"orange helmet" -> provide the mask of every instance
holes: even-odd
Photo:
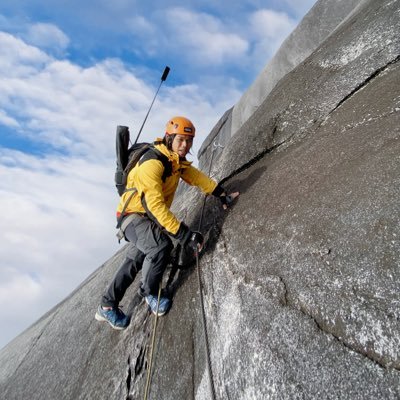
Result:
[[[188,119],[184,117],[180,116],[177,116],[172,118],[167,122],[166,129],[166,134],[169,135],[177,134],[182,135],[186,135],[194,137],[195,135],[195,128],[191,121]]]

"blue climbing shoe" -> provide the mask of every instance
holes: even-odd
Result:
[[[158,296],[149,295],[145,297],[145,300],[153,314],[160,316],[164,315],[169,309],[171,304],[171,302],[168,298],[164,297],[160,297],[160,302],[158,307],[158,311],[157,313],[157,308]]]
[[[123,313],[121,309],[115,308],[108,310],[104,310],[100,304],[95,315],[95,319],[99,321],[105,321],[109,323],[113,329],[119,330],[123,330],[127,328],[131,319]]]

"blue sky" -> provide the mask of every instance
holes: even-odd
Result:
[[[142,139],[149,141],[162,134],[166,121],[173,115],[186,115],[193,121],[197,129],[194,153],[200,148],[201,143],[224,112],[234,105],[315,1],[311,0],[219,1],[138,1],[132,0],[96,1],[2,0],[0,8],[0,184],[1,258],[0,302],[8,305],[2,314],[1,347],[65,297],[119,248],[114,235],[114,213],[118,198],[113,186],[115,158],[115,129],[117,125],[129,125],[133,134],[138,131],[153,97],[165,66],[170,66],[171,71],[159,94],[142,134]]]

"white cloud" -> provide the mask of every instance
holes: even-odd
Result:
[[[276,52],[283,41],[292,31],[296,25],[296,21],[290,18],[288,14],[267,9],[260,9],[254,12],[244,11],[240,18],[232,19],[224,15],[218,16],[203,12],[197,12],[187,8],[179,7],[172,7],[165,10],[158,10],[145,16],[138,16],[130,20],[131,31],[141,42],[140,50],[137,50],[137,41],[133,42],[136,53],[146,52],[150,56],[157,56],[161,54],[175,62],[193,69],[200,69],[206,67],[210,70],[236,67],[248,74],[250,69],[256,74]]]
[[[0,71],[6,71],[6,76],[2,75],[3,81],[6,77],[9,79],[15,76],[22,78],[29,75],[50,60],[50,57],[44,52],[35,47],[29,45],[20,39],[19,39],[8,33],[0,31],[0,46],[1,50],[0,65]],[[2,90],[0,92],[0,99],[3,95]]]
[[[115,127],[119,124],[133,125],[136,121],[136,127],[132,127],[132,133],[138,129],[155,93],[155,88],[147,85],[139,79],[118,60],[105,60],[95,65],[83,68],[66,60],[61,61],[51,57],[24,43],[19,39],[13,38],[6,34],[7,41],[2,43],[7,53],[14,54],[21,48],[25,49],[5,65],[0,65],[0,72],[4,78],[0,83],[0,117],[10,125],[16,120],[21,125],[20,129],[33,140],[44,142],[72,154],[84,154],[88,157],[110,156],[115,147],[113,146]],[[148,134],[147,140],[151,140],[170,117],[175,114],[185,114],[197,122],[203,132],[208,133],[214,124],[219,111],[220,115],[238,99],[240,93],[234,89],[235,83],[230,81],[218,82],[222,90],[216,85],[209,90],[192,85],[170,87],[166,85],[160,93],[144,132],[156,132]],[[25,65],[26,69],[18,70],[19,65]]]
[[[181,8],[176,8],[167,11],[166,22],[176,38],[174,45],[183,46],[180,52],[182,57],[187,57],[187,61],[193,60],[201,63],[207,65],[219,64],[236,58],[240,58],[248,50],[248,45],[247,41],[234,32],[230,32],[228,27],[224,26],[222,21],[211,15],[204,13],[197,13]]]
[[[253,31],[258,39],[269,40],[282,40],[282,38],[286,38],[290,32],[294,29],[295,25],[295,21],[290,18],[287,14],[266,9],[262,9],[255,12],[250,16],[250,21]]]
[[[46,49],[50,50],[54,50],[58,52],[65,50],[68,46],[70,41],[68,37],[56,26],[52,24],[46,23],[36,23],[28,26],[27,33],[24,38],[27,42],[35,46]]]
[[[10,271],[3,275],[0,287],[0,299],[13,298],[7,312],[3,314],[3,322],[20,330],[65,297],[84,279],[115,252],[118,246],[114,233],[115,219],[115,208],[117,196],[113,186],[113,165],[112,161],[95,164],[91,161],[75,158],[58,158],[51,156],[40,158],[14,151],[2,149],[0,153],[0,193],[1,225],[6,228],[1,231],[2,254],[0,267],[2,271]],[[19,331],[12,331],[14,336]]]
[[[25,121],[22,128],[32,135],[32,139],[44,141],[58,148],[65,149],[73,153],[85,153],[107,154],[110,132],[115,130],[116,121],[125,121],[127,115],[131,115],[133,120],[149,103],[152,93],[151,89],[131,74],[118,60],[108,60],[87,68],[82,68],[67,61],[59,61],[47,56],[33,47],[25,44],[19,39],[13,38],[3,33],[0,37],[0,43],[9,55],[7,63],[0,63],[0,72],[4,78],[0,83],[0,106],[2,119],[11,123],[15,120]]]
[[[250,15],[249,20],[250,31],[253,38],[253,49],[251,57],[254,61],[254,64],[260,69],[266,64],[268,59],[272,57],[280,47],[282,43],[294,29],[296,26],[296,22],[289,17],[286,13],[265,9],[261,9]]]
[[[190,66],[191,69],[197,65],[216,66],[234,62],[244,56],[250,46],[247,40],[239,34],[231,29],[229,24],[213,15],[201,12],[197,12],[181,7],[176,7],[163,10],[159,10],[146,17],[140,16],[130,19],[128,25],[133,33],[143,41],[141,49],[152,55],[162,53],[181,64]]]
[[[297,15],[301,17],[310,10],[315,3],[316,3],[316,0],[283,0],[283,4],[287,4],[285,6]]]
[[[38,310],[29,308],[29,304],[33,304],[37,305],[39,300],[43,295],[43,289],[40,283],[36,281],[34,277],[30,276],[25,273],[15,269],[2,266],[2,278],[0,282],[0,303],[7,306],[2,308],[2,332],[0,346],[17,334],[26,327],[26,318],[20,318],[29,310],[31,317],[37,319],[43,314],[43,307]],[[14,301],[17,294],[18,296],[18,301]]]
[[[0,154],[0,194],[1,224],[3,228],[1,233],[2,251],[1,261],[2,279],[0,286],[0,299],[3,304],[9,304],[2,316],[4,325],[8,329],[2,332],[0,339],[2,345],[67,295],[84,279],[115,252],[118,247],[114,234],[115,217],[114,212],[117,197],[112,184],[113,174],[113,164],[95,164],[86,160],[49,157],[41,159],[17,152],[2,150]]]
[[[0,300],[1,304],[10,304],[14,298],[16,293],[21,293],[24,297],[25,304],[29,304],[31,302],[36,300],[40,294],[41,290],[40,284],[34,280],[31,276],[21,274],[20,272],[13,269],[6,269],[8,268],[2,270],[2,279],[0,283]],[[6,314],[9,318],[15,310],[11,310],[11,307],[6,307],[3,310],[2,316]],[[17,312],[22,312],[23,308],[21,307]]]
[[[139,15],[135,15],[127,20],[126,24],[130,29],[133,33],[139,34],[143,36],[145,35],[154,34],[156,30],[154,25],[146,18],[143,16]]]
[[[0,124],[2,124],[6,126],[14,128],[18,128],[19,126],[19,125],[18,121],[14,118],[10,117],[2,110],[0,110]]]

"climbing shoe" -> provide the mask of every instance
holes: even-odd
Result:
[[[166,297],[160,297],[160,300],[158,308],[158,312],[157,313],[157,308],[158,296],[149,295],[145,297],[146,302],[149,306],[149,307],[153,314],[160,316],[164,315],[169,309],[171,304],[171,301]]]
[[[99,321],[105,321],[109,323],[113,329],[120,330],[125,330],[128,326],[130,321],[129,317],[124,314],[121,309],[117,308],[113,308],[109,310],[104,310],[100,304],[95,315],[95,319]]]

